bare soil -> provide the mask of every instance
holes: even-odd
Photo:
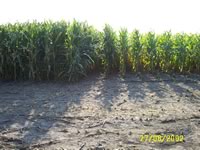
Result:
[[[103,75],[92,75],[81,81],[76,83],[58,82],[8,81],[0,81],[0,149],[19,149],[24,150],[28,149],[53,150],[81,150],[90,149],[99,150],[108,149],[153,150],[161,149],[200,150],[200,76],[195,74],[187,75],[150,74],[140,75],[127,74],[124,79],[114,75],[105,78]],[[185,137],[184,142],[161,143],[145,142],[140,141],[141,134],[183,134]]]

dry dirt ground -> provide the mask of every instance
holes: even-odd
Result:
[[[19,81],[15,82],[11,81],[0,81],[0,149],[19,149],[24,150],[28,149],[47,150],[83,150],[90,149],[98,150],[109,149],[152,150],[156,149],[191,150],[200,150],[200,75],[173,75],[161,74],[151,75],[153,74],[137,75],[129,74],[123,79],[116,75],[113,75],[105,78],[101,75],[92,75],[79,82],[71,84],[64,82],[43,82]],[[173,134],[184,135],[184,142],[165,142],[161,143],[145,142],[140,142],[140,136],[144,134]]]

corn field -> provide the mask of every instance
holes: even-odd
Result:
[[[196,73],[200,73],[200,34],[191,34],[181,33],[173,34],[170,32],[165,32],[161,34],[155,34],[154,32],[150,32],[143,34],[136,30],[131,33],[128,33],[127,29],[121,29],[118,33],[110,26],[107,24],[102,32],[98,31],[94,27],[89,25],[85,22],[79,22],[75,21],[68,23],[64,21],[56,22],[48,21],[40,23],[39,22],[7,24],[0,25],[0,79],[13,80],[55,80],[62,79],[70,81],[75,81],[86,76],[92,71],[101,71],[107,74],[118,71],[123,77],[127,71],[132,72],[151,72],[160,71],[165,72]]]

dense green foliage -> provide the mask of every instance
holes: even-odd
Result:
[[[129,48],[128,39],[128,31],[125,29],[121,29],[119,35],[119,50],[120,62],[119,71],[120,69],[120,73],[123,77],[125,75],[127,68],[128,65],[129,67],[128,58],[128,52]]]
[[[71,81],[77,80],[87,75],[91,71],[102,71],[108,74],[114,71],[119,71],[122,76],[125,75],[126,71],[139,72],[143,71],[152,72],[158,71],[171,72],[200,72],[200,34],[189,34],[181,33],[173,34],[170,32],[166,32],[162,34],[156,34],[152,32],[142,34],[137,30],[136,30],[129,34],[126,29],[121,29],[118,33],[113,30],[111,26],[106,25],[102,32],[98,31],[94,28],[86,23],[78,22],[74,20],[72,23],[67,23],[63,21],[57,22],[48,21],[41,23],[36,22],[30,23],[21,23],[0,25],[0,79],[29,79],[34,80],[65,79]]]
[[[119,64],[118,52],[117,47],[117,36],[115,32],[113,31],[112,27],[106,24],[104,29],[103,36],[103,56],[102,60],[105,70],[106,73],[108,73],[112,70],[118,69],[117,68]]]

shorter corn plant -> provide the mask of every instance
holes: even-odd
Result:
[[[155,71],[156,67],[158,67],[159,63],[157,60],[157,54],[158,56],[156,44],[157,40],[156,36],[154,32],[149,32],[143,36],[143,42],[144,48],[143,46],[145,54],[147,59],[146,64],[147,64],[147,68],[146,69],[150,71]]]
[[[157,45],[157,49],[160,60],[160,64],[161,70],[163,70],[165,72],[169,72],[172,68],[173,57],[174,55],[173,46],[172,48],[173,44],[172,34],[169,30],[169,32],[166,32],[160,35],[158,35]]]
[[[181,72],[185,71],[184,70],[185,65],[186,61],[187,50],[186,49],[185,36],[187,35],[178,33],[174,35],[173,38],[173,43],[174,57],[173,55],[174,59],[173,63],[174,69],[174,71]]]
[[[200,35],[195,34],[191,34],[193,35],[188,36],[187,41],[186,43],[188,44],[187,47],[187,52],[188,50],[187,57],[187,63],[186,61],[187,67],[187,71],[190,72],[200,72]]]
[[[130,56],[132,64],[132,68],[134,72],[139,72],[143,70],[143,65],[142,67],[143,59],[143,52],[142,45],[141,36],[138,30],[136,30],[132,32],[130,38]]]

